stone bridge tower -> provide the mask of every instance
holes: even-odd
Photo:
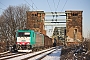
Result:
[[[69,12],[71,13],[66,13],[66,20],[67,18],[66,25],[66,32],[67,40],[67,44],[77,43],[82,42],[82,12],[84,11],[73,11],[69,10],[64,12]]]

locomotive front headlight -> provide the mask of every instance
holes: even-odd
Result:
[[[21,43],[16,43],[19,45]]]
[[[27,43],[28,46],[30,43]]]
[[[25,43],[21,43],[24,45],[25,45]]]

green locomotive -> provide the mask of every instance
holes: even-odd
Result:
[[[38,32],[36,32],[33,30],[18,30],[16,34],[17,38],[16,45],[18,50],[28,50],[36,48],[40,48],[51,47],[52,45],[52,39],[45,35]]]

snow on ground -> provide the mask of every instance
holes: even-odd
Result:
[[[27,55],[19,56],[19,57],[11,58],[11,59],[7,59],[7,60],[20,60],[30,56],[29,57],[33,55],[35,55],[44,51],[46,51],[52,49],[51,47],[50,49],[46,49],[46,50],[38,51],[38,52],[33,52],[33,53],[26,54]],[[54,47],[53,47],[54,48]]]
[[[40,60],[40,57],[41,59],[44,55],[45,56],[55,50],[54,48],[53,50],[51,50],[42,54],[39,55],[29,59],[27,60]]]
[[[60,60],[60,55],[61,55],[61,48],[58,49],[57,47],[54,52],[51,53],[52,54],[46,55],[46,57],[41,60]],[[33,52],[33,53],[26,54],[27,55],[19,56],[14,58],[8,59],[7,60],[21,60],[21,59],[24,59],[24,58],[32,56],[32,55],[35,55],[37,54],[44,51],[49,50],[49,49],[43,50],[43,51]],[[12,56],[2,57],[2,58],[0,58],[0,59],[7,58]],[[47,53],[43,53],[43,57],[45,54],[48,54],[48,52]],[[18,53],[17,55],[19,55]],[[14,55],[11,55],[14,56]],[[50,48],[51,49],[51,48]],[[53,50],[52,50],[53,51]],[[38,57],[39,58],[39,57]],[[31,60],[31,59],[30,59]],[[35,59],[34,60],[35,60]]]
[[[44,58],[41,60],[60,60],[61,51],[61,47],[60,49],[56,49],[56,51],[55,51],[49,55],[48,55]]]

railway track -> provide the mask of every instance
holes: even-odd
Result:
[[[9,51],[1,53],[0,52],[0,57],[7,55],[7,54],[11,52]]]
[[[14,55],[19,54],[17,53],[13,53],[7,52],[9,53],[0,55],[0,58],[3,57]]]
[[[28,54],[26,53],[7,53],[9,54],[1,55],[0,60],[4,60],[14,58],[20,56]]]
[[[22,59],[23,60],[40,60],[46,56],[47,55],[51,53],[57,49],[54,49],[50,50],[44,51],[38,54],[34,55],[33,56]]]
[[[46,55],[51,53],[51,52],[55,51],[55,48],[51,48],[49,49],[48,49],[36,52],[28,53],[13,53],[1,54],[0,59],[1,60],[29,60],[36,59],[41,59],[46,56]],[[39,58],[37,58],[37,57],[38,57]]]

